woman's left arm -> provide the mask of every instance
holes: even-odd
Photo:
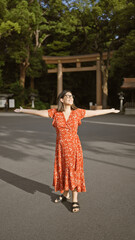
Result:
[[[96,116],[103,115],[111,113],[118,113],[121,111],[119,110],[115,110],[113,107],[112,109],[108,109],[98,110],[86,110],[85,118],[86,117],[91,117]]]

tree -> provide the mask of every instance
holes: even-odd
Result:
[[[114,53],[113,57],[111,60],[110,76],[109,83],[109,87],[111,95],[110,102],[111,105],[112,103],[117,96],[117,93],[121,91],[121,87],[123,80],[123,78],[130,78],[135,77],[135,30],[132,30],[129,34],[123,41],[124,41],[122,46],[120,46],[118,50]],[[119,105],[119,100],[115,101],[115,105]]]
[[[105,108],[107,107],[108,89],[108,75],[110,63],[110,52],[118,48],[122,44],[123,34],[120,32],[122,31],[123,19],[124,14],[128,16],[126,19],[128,23],[128,27],[126,29],[126,34],[128,34],[131,28],[131,23],[134,20],[130,17],[133,16],[129,10],[129,8],[133,7],[133,3],[130,1],[122,0],[118,1],[118,0],[111,1],[107,0],[97,1],[90,1],[86,0],[84,1],[78,0],[76,1],[72,1],[72,11],[78,20],[76,26],[76,33],[73,39],[73,45],[76,45],[78,42],[77,34],[78,36],[79,34],[81,47],[80,50],[81,53],[86,52],[92,53],[98,52],[100,55],[100,64],[102,75],[103,100],[103,107]],[[107,61],[103,61],[103,52],[107,52]]]
[[[108,84],[109,72],[111,66],[111,77],[112,81],[118,81],[116,75],[121,77],[125,74],[124,66],[128,66],[133,73],[133,68],[131,63],[133,44],[134,30],[134,17],[135,7],[133,0],[111,0],[102,0],[97,1],[91,0],[47,0],[0,0],[0,68],[0,84],[2,90],[2,84],[9,84],[19,80],[20,85],[27,88],[31,80],[31,86],[34,87],[34,78],[36,86],[39,90],[43,100],[53,103],[55,98],[56,84],[56,76],[46,74],[46,67],[42,61],[42,55],[53,55],[57,56],[85,54],[98,52],[100,55],[100,59],[102,74],[103,98],[103,107],[107,107],[108,86],[110,95],[112,84]],[[70,86],[70,90],[81,87],[82,79],[85,81],[86,76],[65,74],[65,86]],[[105,50],[108,56],[106,62],[102,57]],[[110,63],[110,52],[114,51],[114,57]],[[75,85],[72,79],[77,77],[79,79]],[[85,89],[87,96],[89,96],[89,90]],[[93,75],[93,79],[96,77]]]
[[[75,27],[73,15],[71,15],[67,5],[66,2],[67,1],[53,0],[49,0],[48,2],[47,0],[46,11],[46,19],[50,26],[49,33],[50,35],[46,42],[45,51],[47,55],[52,55],[56,56],[59,55],[61,56],[70,55],[70,46],[71,46],[70,42],[71,34],[73,34]]]
[[[34,56],[34,52],[36,52],[38,48],[40,48],[42,44],[46,37],[46,32],[48,28],[47,23],[46,25],[46,20],[43,15],[43,12],[40,5],[37,0],[30,0],[28,1],[24,0],[20,0],[22,1],[16,0],[18,1],[11,1],[13,2],[7,1],[7,7],[9,10],[7,14],[7,20],[17,24],[18,27],[19,25],[20,32],[15,32],[11,35],[6,36],[6,53],[8,57],[14,59],[16,63],[20,66],[20,85],[24,87],[25,87],[25,84],[26,72],[30,64],[30,61],[31,51]]]
[[[8,1],[9,0],[0,0],[0,40],[3,37],[9,36],[13,31],[17,31],[15,32],[20,33],[20,27],[18,23],[16,22],[10,21],[8,18],[9,12],[10,12],[7,7]]]
[[[1,52],[0,57],[0,87],[3,87],[3,81],[2,72],[2,68],[5,64],[5,39],[9,36],[10,36],[15,32],[19,34],[20,32],[20,27],[18,23],[10,20],[8,18],[10,10],[7,7],[8,1],[6,0],[0,0],[0,54]]]

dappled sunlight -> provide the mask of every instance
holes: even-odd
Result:
[[[50,141],[46,141],[44,137],[45,133],[44,132],[42,133],[38,131],[25,130],[21,130],[15,129],[17,130],[11,130],[5,127],[3,127],[2,129],[1,127],[1,132],[0,136],[2,137],[0,143],[1,153],[1,157],[6,158],[17,161],[22,161],[26,160],[30,157],[32,160],[41,161],[49,161],[54,158],[55,142],[51,141],[51,139],[54,139],[54,134],[49,134],[49,137]]]
[[[135,169],[135,162],[134,158],[135,154],[135,144],[129,144],[125,142],[119,142],[113,143],[115,142],[99,141],[94,141],[88,142],[90,141],[84,142],[83,140],[84,150],[84,159],[88,160],[95,161],[106,164],[110,164],[121,167],[125,167],[133,169]]]

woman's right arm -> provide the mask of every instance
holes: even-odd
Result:
[[[15,109],[14,112],[21,113],[21,112],[24,113],[35,115],[42,116],[40,117],[45,117],[49,118],[48,111],[49,110],[43,110],[29,109],[23,109],[21,106],[20,109]]]

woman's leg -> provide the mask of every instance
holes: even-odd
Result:
[[[74,202],[78,202],[78,193],[76,189],[76,187],[72,192],[72,201]]]
[[[63,195],[68,198],[69,198],[69,190],[67,191],[64,190]]]
[[[76,187],[72,192],[72,202],[78,202],[78,193]],[[79,211],[79,208],[74,208],[73,211],[75,212]],[[74,204],[74,207],[77,207],[77,204]]]
[[[68,199],[70,199],[69,189],[68,191],[66,191],[64,190],[63,194],[62,195],[66,197]],[[55,199],[55,201],[56,203],[62,201],[62,198],[60,194],[59,198]]]

